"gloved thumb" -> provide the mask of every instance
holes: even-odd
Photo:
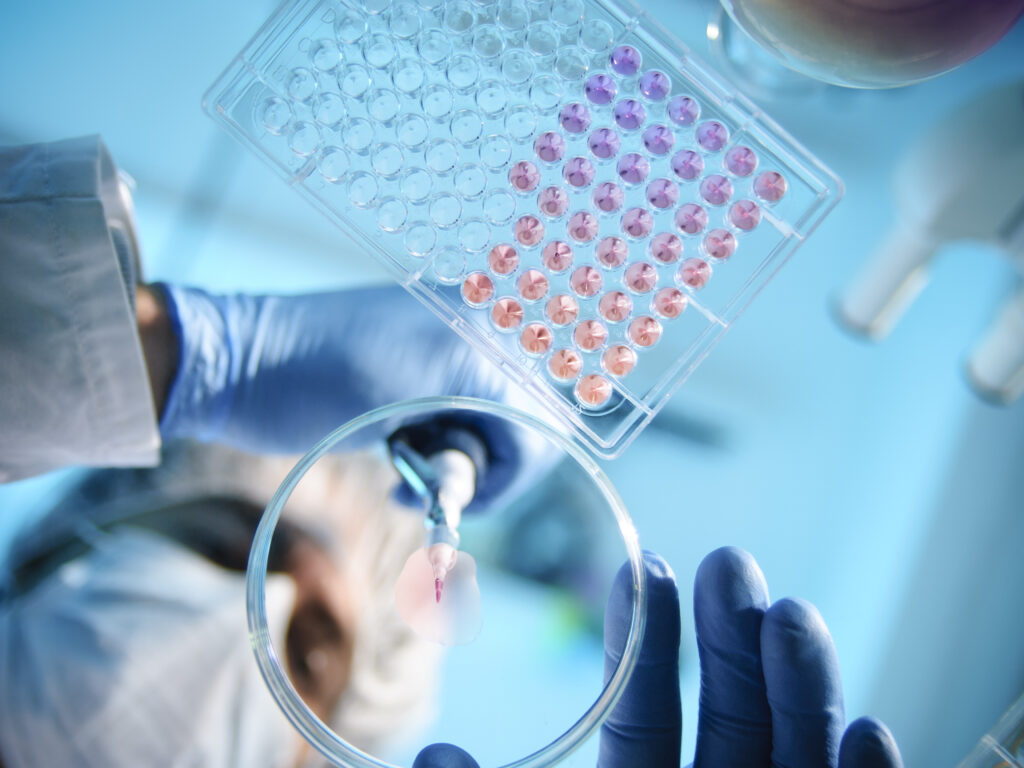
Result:
[[[453,744],[440,743],[427,746],[417,755],[412,768],[479,768],[478,763],[466,752]]]

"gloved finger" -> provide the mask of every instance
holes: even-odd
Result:
[[[771,755],[771,720],[761,662],[761,636],[762,620],[769,603],[768,589],[763,575],[754,558],[744,550],[733,547],[722,547],[705,557],[698,569],[694,589],[694,614],[701,673],[700,705],[694,766],[710,768],[727,765],[767,766]]]
[[[680,638],[680,621],[678,591],[672,569],[656,554],[644,552],[644,563],[648,593],[647,625],[637,664],[621,698],[601,729],[598,765],[602,768],[661,768],[679,768],[682,721],[679,685],[678,654]],[[632,612],[633,582],[628,562],[618,573],[606,608],[604,631],[605,653],[605,682],[610,678],[620,659],[628,634]]]
[[[840,744],[839,761],[839,768],[903,768],[903,762],[896,741],[886,726],[877,719],[863,716],[848,726]]]
[[[761,636],[761,655],[772,720],[772,763],[787,768],[817,768],[837,766],[840,739],[845,719],[839,665],[832,639],[824,621],[815,607],[804,600],[786,598],[769,607],[762,623]]]
[[[425,747],[417,756],[411,768],[479,768],[478,763],[466,752],[453,744],[439,743]]]

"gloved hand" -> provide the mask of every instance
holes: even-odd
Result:
[[[902,768],[902,761],[892,735],[881,722],[870,718],[857,719],[843,731],[845,719],[838,663],[832,640],[818,611],[807,602],[787,598],[770,605],[764,577],[751,555],[736,548],[720,548],[706,557],[699,568],[694,589],[694,608],[701,672],[701,692],[694,768],[783,765],[789,768]],[[659,556],[648,553],[645,557],[649,593],[647,629],[638,663],[619,703],[601,729],[599,768],[678,768],[680,762],[681,708],[678,681],[678,652],[680,633],[678,594],[673,572]],[[631,574],[625,566],[616,580],[605,616],[606,677],[610,677],[624,647],[632,609]],[[421,752],[413,768],[478,768],[475,761],[455,746],[434,745]]]
[[[301,296],[216,296],[197,289],[163,285],[171,322],[180,344],[179,364],[160,423],[164,438],[185,437],[225,443],[252,453],[303,453],[338,426],[367,411],[399,400],[438,395],[463,395],[504,402],[524,410],[533,405],[526,393],[510,384],[499,370],[399,287],[377,287]],[[540,456],[527,433],[500,420],[459,412],[453,419],[478,433],[487,448],[486,470],[470,509],[482,507],[508,488]],[[385,437],[398,423],[360,434],[364,444]]]

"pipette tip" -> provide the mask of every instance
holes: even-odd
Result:
[[[435,595],[436,603],[439,603],[441,599],[444,584],[443,580],[439,578],[435,578],[434,582],[435,590]]]

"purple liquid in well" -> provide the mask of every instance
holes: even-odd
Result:
[[[679,196],[679,190],[677,185],[668,179],[660,178],[652,181],[648,186],[646,195],[648,201],[653,207],[664,210],[672,207],[678,202]]]
[[[594,204],[602,211],[606,213],[614,212],[620,208],[623,203],[624,197],[623,190],[616,184],[609,182],[603,182],[594,189],[593,198]]]
[[[677,96],[670,101],[668,107],[668,115],[672,121],[681,126],[686,127],[694,124],[700,115],[700,108],[698,102],[689,96]]]
[[[756,169],[758,161],[756,154],[749,147],[743,146],[732,147],[726,154],[725,159],[725,166],[731,173],[737,176],[748,176]]]
[[[595,174],[595,170],[593,164],[587,159],[583,157],[576,157],[569,160],[564,166],[563,175],[567,183],[576,188],[581,188],[587,186],[593,181]]]
[[[606,237],[599,242],[596,251],[596,256],[599,263],[606,268],[613,269],[622,266],[628,257],[629,251],[628,245],[621,238],[615,237]]]
[[[680,282],[685,285],[694,290],[699,290],[707,283],[711,276],[711,266],[701,259],[695,258],[691,258],[682,263],[678,271],[677,276]]]
[[[557,218],[565,213],[569,204],[569,198],[568,194],[564,189],[554,186],[543,188],[538,196],[538,208],[543,215],[553,218]]]
[[[705,251],[713,258],[721,260],[729,258],[735,251],[737,242],[734,235],[726,230],[722,229],[713,229],[705,236],[704,243]]]
[[[729,214],[729,221],[738,229],[745,231],[751,231],[759,224],[761,217],[760,207],[754,202],[750,200],[739,200],[730,207]]]
[[[618,74],[629,77],[635,75],[640,69],[642,65],[642,57],[638,50],[630,46],[626,45],[622,45],[615,48],[610,55],[609,60],[612,69]]]
[[[785,194],[787,189],[787,183],[784,177],[776,171],[766,171],[761,174],[755,179],[753,187],[756,195],[763,200],[770,203],[778,202]]]
[[[660,233],[653,238],[651,242],[650,249],[653,258],[660,262],[665,264],[674,263],[680,256],[683,250],[683,245],[682,241],[678,236],[671,233]]]
[[[625,130],[634,130],[640,127],[646,119],[646,109],[640,102],[634,99],[624,99],[615,104],[613,113],[616,124],[621,128]]]
[[[578,102],[574,102],[564,106],[560,113],[560,123],[565,131],[572,133],[578,134],[587,130],[591,123],[592,118],[590,113],[586,106]]]
[[[673,156],[671,163],[673,171],[679,178],[685,181],[692,181],[699,177],[703,171],[705,166],[703,159],[699,154],[691,150],[682,150]]]
[[[686,203],[677,210],[675,217],[675,222],[677,227],[683,232],[691,235],[696,234],[704,230],[708,222],[708,214],[704,208],[694,203]]]
[[[546,267],[552,272],[556,273],[561,272],[568,268],[573,263],[573,252],[571,247],[567,243],[560,241],[552,241],[545,245],[542,252],[542,259]]]
[[[653,154],[660,155],[664,155],[671,151],[675,141],[675,136],[667,126],[659,124],[655,124],[650,126],[643,131],[642,138],[643,142],[646,149]]]
[[[653,218],[650,212],[642,208],[631,208],[623,215],[621,224],[623,231],[632,237],[637,238],[642,238],[649,235],[653,228]]]
[[[600,159],[608,159],[614,156],[618,152],[621,145],[621,140],[616,132],[609,128],[599,128],[590,134],[588,141],[588,145],[590,150],[594,156]]]
[[[590,102],[596,105],[606,105],[612,102],[617,94],[617,87],[614,80],[609,76],[602,73],[598,73],[593,75],[587,79],[584,90],[587,97]]]
[[[696,134],[697,140],[701,147],[710,152],[715,152],[721,150],[728,141],[728,132],[724,125],[717,121],[712,120],[700,124],[697,129]]]
[[[540,174],[537,168],[533,163],[526,161],[521,161],[514,164],[509,172],[509,181],[512,187],[520,192],[528,192],[534,190],[539,183],[540,178]]]
[[[537,155],[543,162],[557,162],[563,157],[566,146],[565,140],[561,135],[551,131],[547,131],[539,135],[535,141],[534,148]]]
[[[729,200],[733,193],[733,188],[732,184],[726,177],[716,174],[705,176],[700,185],[700,191],[702,198],[712,205],[718,206],[723,205]]]
[[[639,262],[633,264],[627,268],[624,274],[624,282],[631,290],[637,293],[646,293],[652,290],[656,284],[658,276],[657,272],[653,266],[645,262]]]
[[[671,89],[671,82],[667,75],[654,69],[643,74],[640,79],[639,87],[641,92],[649,99],[653,101],[659,101],[665,98]]]
[[[587,211],[579,211],[571,216],[567,227],[570,237],[580,242],[588,242],[594,239],[597,233],[599,226],[597,218],[591,213]]]
[[[543,239],[545,230],[542,221],[531,215],[526,215],[519,219],[514,226],[514,231],[516,239],[523,245],[529,247],[537,245]]]
[[[641,183],[648,177],[650,170],[650,163],[641,155],[637,153],[628,153],[621,158],[617,165],[617,173],[626,183],[637,184]]]

